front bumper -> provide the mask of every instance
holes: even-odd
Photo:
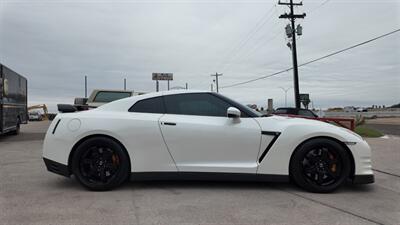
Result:
[[[353,183],[356,184],[368,184],[373,183],[375,182],[374,175],[372,174],[368,174],[370,175],[355,175],[353,179]]]
[[[62,164],[51,160],[46,158],[43,158],[43,159],[48,171],[64,176],[69,177],[71,174],[67,165]]]

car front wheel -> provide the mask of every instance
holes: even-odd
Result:
[[[102,137],[94,137],[84,141],[84,142],[79,145],[73,155],[72,162],[72,172],[80,183],[85,187],[91,190],[98,191],[103,191],[110,190],[119,186],[127,179],[130,171],[129,158],[124,149],[116,142],[110,138]]]
[[[351,163],[349,154],[340,144],[333,140],[325,138],[317,138],[308,141],[301,145],[293,154],[290,165],[290,176],[295,183],[301,187],[309,191],[323,193],[331,192],[338,188],[346,181],[350,174],[351,168]]]

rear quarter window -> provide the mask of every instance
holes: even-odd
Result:
[[[149,113],[155,113],[164,114],[165,112],[164,103],[162,97],[154,97],[156,98],[152,98],[141,100],[140,100],[133,105],[129,110],[129,112]]]

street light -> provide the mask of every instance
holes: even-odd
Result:
[[[286,89],[283,87],[278,87],[281,89],[285,92],[285,107],[287,107],[287,92],[293,87],[286,88]]]

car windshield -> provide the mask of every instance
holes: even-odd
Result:
[[[247,108],[259,117],[261,117],[265,114],[263,114],[250,107],[246,105],[242,105]]]
[[[279,108],[277,109],[276,109],[274,113],[279,114],[286,114],[288,110],[286,109]]]
[[[261,117],[264,115],[259,112],[249,107],[227,97],[223,95],[217,94],[219,93],[213,93],[219,96],[221,98],[228,102],[232,105],[237,106],[239,106],[239,109],[244,111],[252,117]]]

